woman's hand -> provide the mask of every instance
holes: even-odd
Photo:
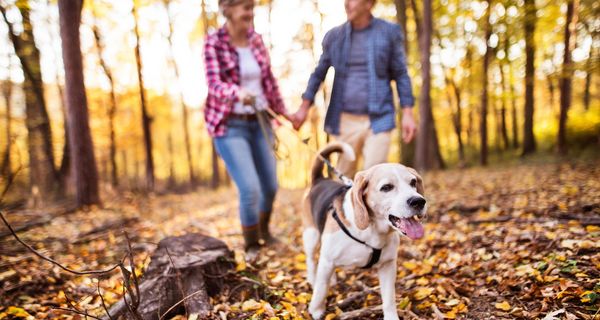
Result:
[[[307,100],[303,100],[303,101],[298,111],[292,115],[290,115],[290,119],[289,119],[293,126],[295,130],[299,130],[299,129],[305,121],[308,115],[309,107],[310,109],[311,102]]]
[[[255,96],[244,89],[243,88],[239,90],[238,97],[238,98],[240,102],[244,105],[250,106],[254,106],[255,102],[256,102],[256,98]]]

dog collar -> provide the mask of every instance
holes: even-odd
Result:
[[[332,215],[334,219],[345,234],[355,241],[370,248],[372,251],[370,258],[366,265],[361,268],[364,269],[368,269],[370,268],[379,261],[381,255],[382,249],[375,248],[371,246],[364,241],[358,239],[351,234],[339,217],[336,208],[331,204]]]

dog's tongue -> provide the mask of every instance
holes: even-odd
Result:
[[[403,231],[410,239],[414,240],[422,238],[424,234],[424,229],[421,223],[417,221],[413,218],[401,218],[399,229]]]

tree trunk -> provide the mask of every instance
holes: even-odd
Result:
[[[535,46],[534,37],[536,22],[536,11],[535,0],[525,0],[524,4],[525,14],[524,20],[525,38],[526,61],[525,74],[525,95],[524,118],[524,125],[523,148],[522,155],[526,155],[535,152],[536,148],[536,143],[533,131],[534,109],[534,95],[535,73]]]
[[[488,164],[488,132],[487,124],[488,102],[488,86],[489,82],[488,77],[489,65],[492,54],[492,49],[489,45],[490,38],[492,32],[491,28],[490,17],[492,2],[491,0],[487,0],[488,5],[484,19],[485,19],[485,24],[484,28],[485,32],[486,49],[483,61],[482,81],[483,87],[481,96],[480,117],[480,164],[484,166]]]
[[[501,133],[503,141],[503,145],[504,149],[508,149],[510,145],[507,128],[507,114],[506,116],[508,101],[507,103],[508,96],[508,92],[506,75],[504,66],[501,61],[499,66],[500,70],[502,85],[502,90],[501,113]]]
[[[129,164],[126,150],[122,150],[121,152],[122,166],[121,165],[122,171],[122,177],[124,177],[127,184],[130,189],[131,183],[131,182],[129,170]]]
[[[10,73],[11,66],[10,61],[10,55],[8,55],[9,63],[7,80],[4,81],[2,85],[2,93],[4,98],[6,110],[5,117],[5,122],[6,126],[5,130],[6,136],[6,146],[2,162],[0,169],[0,174],[8,181],[12,180],[12,165],[11,161],[12,127],[12,94],[13,86],[12,79]]]
[[[71,167],[70,144],[67,115],[67,111],[65,103],[65,99],[63,89],[60,84],[57,72],[57,87],[59,95],[61,106],[61,111],[63,115],[64,122],[63,129],[65,138],[64,139],[63,152],[61,162],[58,173],[61,185],[66,188],[69,183],[70,175],[72,174]]]
[[[50,120],[47,112],[43,89],[43,85],[40,62],[40,53],[36,46],[33,29],[30,19],[30,9],[29,2],[25,0],[20,2],[18,8],[21,14],[22,24],[23,29],[18,36],[6,15],[6,9],[0,4],[0,10],[7,25],[9,35],[15,51],[21,63],[24,75],[24,81],[26,125],[28,133],[27,140],[28,144],[30,185],[32,192],[38,199],[49,200],[61,194],[58,185],[58,177],[55,167]]]
[[[590,51],[590,58],[588,58],[588,60],[586,64],[586,70],[587,68],[584,87],[583,102],[584,108],[587,112],[588,111],[590,107],[591,96],[590,91],[592,81],[592,77],[593,73],[591,59],[591,48]]]
[[[68,127],[69,131],[72,166],[76,192],[76,202],[78,206],[96,204],[100,202],[98,187],[98,178],[94,153],[94,149],[90,129],[86,95],[83,74],[82,57],[80,47],[80,37],[79,30],[81,18],[82,2],[63,0],[58,1],[60,25],[60,31],[62,43],[63,61],[65,69],[65,84]]]
[[[500,154],[503,150],[502,145],[501,119],[501,106],[497,106],[501,102],[496,95],[492,95],[491,103],[490,103],[492,107],[492,111],[494,115],[495,129],[495,144],[496,152]]]
[[[577,20],[578,0],[568,0],[567,5],[566,22],[564,32],[564,51],[563,64],[560,81],[560,110],[557,149],[559,154],[566,154],[568,150],[566,138],[566,128],[568,113],[571,103],[571,87],[572,83],[571,78],[573,74],[573,66],[571,57],[571,53],[575,46],[576,40],[576,30]]]
[[[236,285],[238,289],[242,285],[234,282],[227,276],[235,267],[233,252],[220,240],[200,234],[187,234],[177,237],[169,237],[160,241],[156,250],[151,257],[149,266],[145,271],[139,285],[139,306],[136,310],[143,319],[163,319],[162,314],[167,319],[171,318],[178,312],[169,312],[176,304],[181,302],[187,314],[197,314],[199,319],[213,319],[213,307],[210,301],[210,297],[216,297],[225,289],[230,289]],[[125,297],[111,306],[108,312],[110,316],[102,318],[108,320],[124,316],[128,310]],[[127,301],[132,302],[131,297],[127,294]]]
[[[508,54],[510,46],[510,42],[507,36],[504,43],[508,66],[508,86],[510,91],[509,93],[511,105],[512,125],[512,145],[514,149],[519,148],[518,127],[517,111],[516,98],[514,83],[512,64],[508,58]]]
[[[134,32],[136,40],[135,55],[140,96],[140,100],[142,117],[142,123],[144,139],[146,162],[145,180],[146,186],[145,185],[147,191],[153,191],[155,182],[154,171],[154,161],[152,152],[153,148],[152,145],[151,124],[152,120],[148,112],[145,93],[145,88],[142,73],[143,67],[141,59],[140,48],[141,47],[136,6],[134,1],[132,8],[132,14],[134,18]]]
[[[548,74],[546,78],[547,78],[547,82],[549,97],[549,103],[550,111],[551,109],[554,113],[555,99],[555,91],[554,80],[552,74]]]
[[[173,25],[169,10],[169,6],[170,0],[163,0],[167,13],[169,32],[167,37],[170,52],[169,61],[174,71],[176,79],[179,85],[179,96],[181,105],[184,136],[184,142],[189,175],[189,179],[191,186],[195,185],[196,181],[194,170],[194,163],[191,150],[191,142],[188,124],[189,120],[188,112],[188,108],[184,101],[183,92],[183,88],[181,84],[180,73],[179,68],[174,58],[173,41],[172,39],[173,35]]]
[[[109,151],[109,160],[111,169],[110,174],[110,178],[112,186],[116,186],[119,184],[118,175],[118,169],[116,159],[117,153],[116,146],[115,123],[115,119],[117,108],[114,80],[111,69],[108,66],[104,58],[104,48],[98,25],[94,22],[92,29],[95,41],[95,45],[98,52],[99,62],[102,69],[109,82],[109,87],[110,103],[107,111],[109,130],[109,138],[110,142]]]
[[[168,187],[171,189],[175,187],[176,185],[176,177],[174,161],[174,149],[173,145],[172,134],[170,130],[167,137],[167,143],[169,154],[169,170]]]
[[[465,59],[464,69],[469,70],[469,74],[465,77],[467,82],[465,86],[465,91],[467,95],[466,101],[467,113],[467,122],[465,130],[466,136],[466,144],[472,148],[474,145],[473,139],[474,139],[473,119],[473,115],[472,98],[474,96],[473,91],[473,74],[472,70],[473,62],[473,50],[471,46],[467,46],[466,50]]]
[[[407,5],[406,0],[395,0],[396,14],[396,19],[399,25],[401,26],[404,33],[404,43],[405,53],[407,64],[409,57],[409,42],[407,32]],[[410,166],[414,166],[415,152],[415,139],[409,143],[405,143],[402,138],[402,131],[399,125],[398,134],[398,142],[400,145],[400,162],[405,165]],[[402,116],[401,112],[398,112],[397,121],[398,124],[401,124]]]
[[[459,156],[459,162],[463,165],[465,161],[464,146],[462,138],[462,126],[461,91],[453,80],[447,78],[453,90],[456,102],[456,111],[453,113],[452,118],[456,136],[457,136]]]
[[[430,60],[432,29],[432,7],[431,0],[423,0],[423,22],[419,31],[419,44],[421,55],[420,59],[422,71],[422,84],[419,99],[420,125],[419,131],[417,136],[415,165],[418,169],[423,170],[442,168],[444,165],[440,155],[436,129],[432,111],[430,91],[431,87]]]
[[[58,94],[60,107],[63,118],[63,132],[64,138],[62,156],[58,171],[58,175],[60,187],[64,192],[66,194],[72,191],[73,182],[68,180],[71,178],[71,166],[68,127],[67,113],[63,88],[64,82],[60,77],[59,68],[60,70],[62,62],[58,58],[61,53],[53,50],[53,58],[56,70],[55,75],[55,81]],[[57,43],[60,39],[55,38],[53,33],[50,29],[48,32],[49,39],[51,43]],[[46,22],[49,26],[55,23],[51,14],[46,14]],[[50,8],[50,0],[46,0],[45,4],[49,12]]]

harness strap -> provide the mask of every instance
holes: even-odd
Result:
[[[352,239],[357,242],[370,248],[372,251],[370,258],[368,262],[362,269],[368,269],[370,268],[379,261],[381,255],[382,249],[373,248],[365,242],[354,237],[346,227],[340,218],[335,207],[334,208],[333,203],[330,207],[332,211],[332,215],[335,220],[344,233]]]

